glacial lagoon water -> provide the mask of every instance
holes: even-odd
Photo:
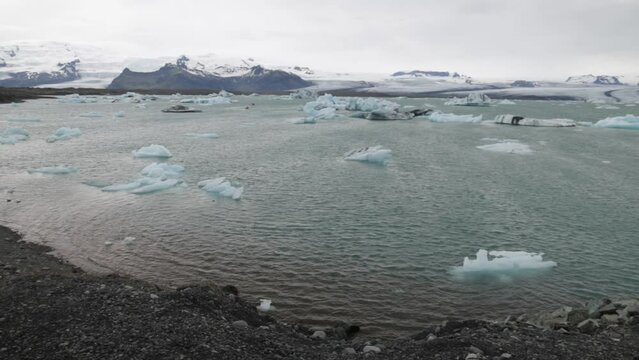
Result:
[[[168,285],[208,281],[219,284],[233,284],[249,297],[272,299],[276,318],[323,325],[338,320],[357,322],[367,334],[408,334],[425,324],[456,317],[500,318],[512,313],[550,309],[559,304],[576,304],[606,296],[636,295],[639,288],[639,131],[589,128],[538,128],[476,124],[445,124],[421,120],[381,122],[347,118],[300,126],[290,123],[305,116],[300,110],[306,100],[279,100],[269,96],[235,97],[236,103],[198,107],[203,113],[166,114],[159,111],[171,105],[169,97],[146,103],[146,107],[101,98],[95,104],[68,104],[52,98],[15,105],[0,105],[0,129],[17,126],[27,129],[32,137],[15,145],[0,145],[0,194],[11,202],[0,199],[0,222],[22,231],[27,240],[47,243],[72,262],[94,271],[122,273]],[[639,106],[597,110],[595,104],[575,102],[525,101],[482,108],[445,106],[440,99],[393,99],[404,105],[431,105],[446,113],[483,115],[485,121],[499,114],[513,113],[540,118],[569,118],[579,121],[595,121],[611,116],[639,112]],[[184,166],[184,186],[152,194],[107,193],[82,182],[120,183],[134,180],[142,169],[157,159],[135,159],[130,152],[151,144],[165,145],[174,156],[165,162]],[[535,274],[461,278],[450,271],[480,249],[539,252],[559,266]],[[245,187],[241,200],[217,199],[197,188],[197,182],[222,176]],[[343,160],[344,154],[358,147],[380,145],[392,150],[392,160],[385,166]],[[497,153],[476,148],[496,141],[486,139],[513,139],[530,147],[530,154]],[[60,127],[80,128],[82,136],[49,144],[45,139]],[[78,169],[67,176],[27,173],[31,169],[62,164]],[[187,135],[216,133],[218,138]]]

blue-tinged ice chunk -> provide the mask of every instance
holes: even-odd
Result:
[[[183,166],[174,164],[160,163],[154,163],[145,167],[141,172],[142,175],[146,177],[166,179],[169,178],[181,178],[185,170]]]
[[[198,187],[214,195],[224,197],[228,197],[238,201],[241,197],[243,192],[243,187],[237,187],[232,185],[230,181],[228,181],[223,177],[213,179],[201,181],[198,183]]]
[[[378,145],[379,146],[367,147],[358,149],[350,151],[349,153],[345,154],[345,160],[349,160],[358,161],[368,162],[381,165],[385,165],[390,159],[392,154],[392,151],[388,149],[384,149],[383,147]]]
[[[51,143],[62,140],[67,140],[72,138],[81,136],[82,133],[80,129],[76,128],[71,128],[61,127],[54,132],[54,134],[49,136],[46,141],[49,143]]]
[[[488,251],[481,249],[476,253],[475,260],[465,256],[462,266],[453,267],[452,272],[457,275],[466,276],[481,275],[479,276],[492,275],[496,276],[509,275],[516,275],[525,273],[542,271],[551,269],[557,266],[557,262],[543,260],[543,253],[533,253],[522,251]]]
[[[625,116],[610,117],[599,121],[592,125],[593,127],[604,128],[611,128],[628,129],[639,130],[639,116],[631,115],[629,114]]]
[[[69,174],[77,172],[77,170],[75,167],[61,166],[51,166],[47,167],[44,167],[28,170],[29,173],[38,173],[58,175],[62,175]]]
[[[482,115],[474,116],[470,114],[468,115],[459,115],[447,113],[444,113],[437,111],[430,114],[426,117],[433,122],[440,123],[478,123],[482,121]]]
[[[24,141],[28,139],[30,135],[25,129],[19,128],[7,128],[0,132],[0,144],[10,144],[12,145],[18,142]]]
[[[141,149],[132,151],[133,156],[137,158],[146,158],[150,157],[163,158],[168,158],[173,156],[168,149],[161,145],[153,144],[148,146],[140,148]]]
[[[463,98],[457,98],[455,97],[445,102],[445,105],[464,106],[489,106],[493,102],[487,95],[480,93],[470,93],[467,97]]]

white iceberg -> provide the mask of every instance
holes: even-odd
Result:
[[[105,192],[111,192],[126,191],[135,194],[146,194],[160,191],[172,188],[183,183],[181,179],[185,168],[180,165],[163,163],[154,163],[145,167],[141,172],[142,177],[129,183],[116,184],[103,187],[100,189]]]
[[[142,175],[147,177],[154,178],[166,179],[175,178],[181,178],[185,170],[183,166],[175,164],[161,163],[152,163],[144,168],[141,172]]]
[[[462,266],[454,267],[453,272],[460,275],[477,274],[487,274],[491,275],[508,274],[516,274],[521,272],[547,270],[557,266],[556,262],[543,260],[543,253],[531,253],[523,251],[488,251],[481,249],[476,253],[475,260],[465,256]]]
[[[478,149],[494,152],[506,153],[515,154],[530,154],[533,152],[528,145],[517,142],[509,141],[498,142],[500,143],[477,146]]]
[[[230,97],[234,96],[234,94],[225,90],[221,90],[217,95],[220,97]]]
[[[29,173],[40,173],[47,174],[60,175],[69,174],[77,172],[77,170],[75,167],[59,166],[51,166],[47,167],[44,167],[28,170]]]
[[[141,149],[132,151],[133,156],[137,158],[168,158],[172,157],[171,152],[165,147],[161,145],[153,144],[148,146],[140,148]]]
[[[258,311],[263,312],[267,312],[271,310],[271,308],[272,300],[268,299],[260,299],[260,303],[257,307]]]
[[[378,145],[379,146],[367,147],[358,149],[350,151],[349,153],[345,154],[345,160],[358,161],[368,162],[381,165],[385,165],[390,159],[392,154],[392,151],[388,149],[384,149],[383,147]]]
[[[46,142],[51,143],[62,140],[67,140],[72,138],[81,136],[82,133],[80,129],[76,128],[71,128],[61,127],[54,132],[54,134],[47,137]]]
[[[449,100],[444,103],[445,105],[464,106],[488,106],[493,102],[487,95],[480,93],[470,93],[467,97],[463,98],[459,98],[455,97]]]
[[[213,179],[200,181],[198,184],[198,187],[205,191],[217,196],[225,197],[229,197],[235,200],[239,200],[241,198],[243,191],[243,187],[235,187],[228,181],[223,177]]]
[[[512,101],[507,99],[503,99],[498,102],[499,105],[516,105],[516,103]]]
[[[25,129],[19,128],[8,128],[0,132],[0,144],[8,144],[12,145],[22,141],[26,141],[29,137],[29,133]]]
[[[426,116],[430,121],[438,123],[478,123],[482,121],[482,115],[474,116],[470,114],[468,115],[460,115],[438,112],[440,111],[436,111]]]
[[[192,137],[199,138],[203,138],[214,139],[219,137],[220,136],[215,133],[188,133],[185,135]]]
[[[629,114],[625,116],[610,117],[602,120],[597,121],[592,127],[603,128],[611,128],[628,129],[639,130],[639,116],[631,115]]]
[[[540,119],[530,118],[508,114],[495,116],[495,124],[508,125],[524,126],[543,127],[574,127],[578,124],[574,120],[568,119],[559,118],[551,119]]]
[[[371,97],[366,98],[351,98],[349,99],[345,109],[351,111],[361,111],[365,112],[382,111],[386,112],[391,111],[398,112],[400,107],[398,103],[382,99]]]

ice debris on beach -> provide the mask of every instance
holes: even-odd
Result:
[[[426,116],[430,121],[438,123],[478,123],[482,121],[482,115],[473,116],[472,114],[464,115],[459,115],[447,113],[444,113],[437,111]]]
[[[187,133],[186,135],[191,137],[200,138],[214,139],[219,137],[220,136],[215,133]]]
[[[77,170],[75,167],[65,166],[50,166],[48,167],[42,167],[29,170],[27,171],[30,173],[37,173],[57,175],[62,175],[69,174],[77,172]]]
[[[505,141],[501,141],[497,143],[477,146],[477,148],[483,150],[487,151],[504,153],[517,154],[532,154],[532,149],[526,144],[520,143],[515,140],[507,140]]]
[[[378,145],[379,146],[367,147],[353,150],[345,154],[345,160],[357,161],[368,162],[381,165],[385,165],[390,159],[392,155],[392,151],[388,149],[383,148],[382,146]]]
[[[611,117],[601,120],[597,121],[592,127],[603,128],[609,128],[628,129],[639,130],[639,116],[629,114],[624,116]]]
[[[171,152],[165,147],[161,145],[153,144],[148,146],[140,148],[140,149],[132,151],[133,156],[137,158],[168,158],[172,157]]]
[[[543,260],[543,253],[534,253],[522,251],[489,251],[481,249],[476,253],[475,260],[465,256],[462,266],[454,267],[453,272],[460,275],[477,274],[491,274],[495,275],[504,274],[515,274],[519,272],[547,270],[557,266],[556,262]]]
[[[111,185],[103,187],[101,190],[105,192],[111,192],[126,191],[135,194],[144,194],[156,192],[172,188],[183,183],[181,179],[185,170],[181,165],[162,163],[154,163],[145,167],[141,172],[141,177],[131,182]]]
[[[197,184],[199,188],[213,195],[223,197],[228,197],[238,201],[241,197],[243,192],[243,187],[235,186],[229,181],[224,177],[220,177],[215,179],[205,180],[201,181]]]
[[[48,143],[52,143],[58,141],[71,139],[72,138],[81,136],[82,133],[80,129],[76,128],[61,127],[55,131],[52,135],[48,136],[46,140]]]
[[[19,128],[7,128],[0,132],[0,144],[8,144],[12,145],[22,141],[26,141],[29,137],[29,133],[25,129]]]
[[[455,97],[449,100],[444,103],[445,105],[464,106],[488,106],[493,102],[487,95],[480,93],[471,93],[464,98],[459,98]]]
[[[267,312],[271,310],[271,308],[272,300],[268,299],[260,299],[260,303],[257,307],[258,311],[263,312]]]

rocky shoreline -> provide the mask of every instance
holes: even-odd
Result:
[[[101,276],[89,274],[47,253],[51,248],[21,241],[20,235],[0,225],[0,359],[359,359],[363,358],[390,359],[639,359],[639,301],[635,299],[620,301],[605,300],[595,309],[563,307],[551,313],[533,316],[521,315],[500,321],[465,320],[425,326],[423,331],[410,337],[382,341],[358,337],[356,325],[342,324],[322,329],[281,323],[256,309],[257,304],[243,298],[233,286],[218,287],[212,284],[197,284],[174,289],[164,289],[152,284],[116,275]]]

